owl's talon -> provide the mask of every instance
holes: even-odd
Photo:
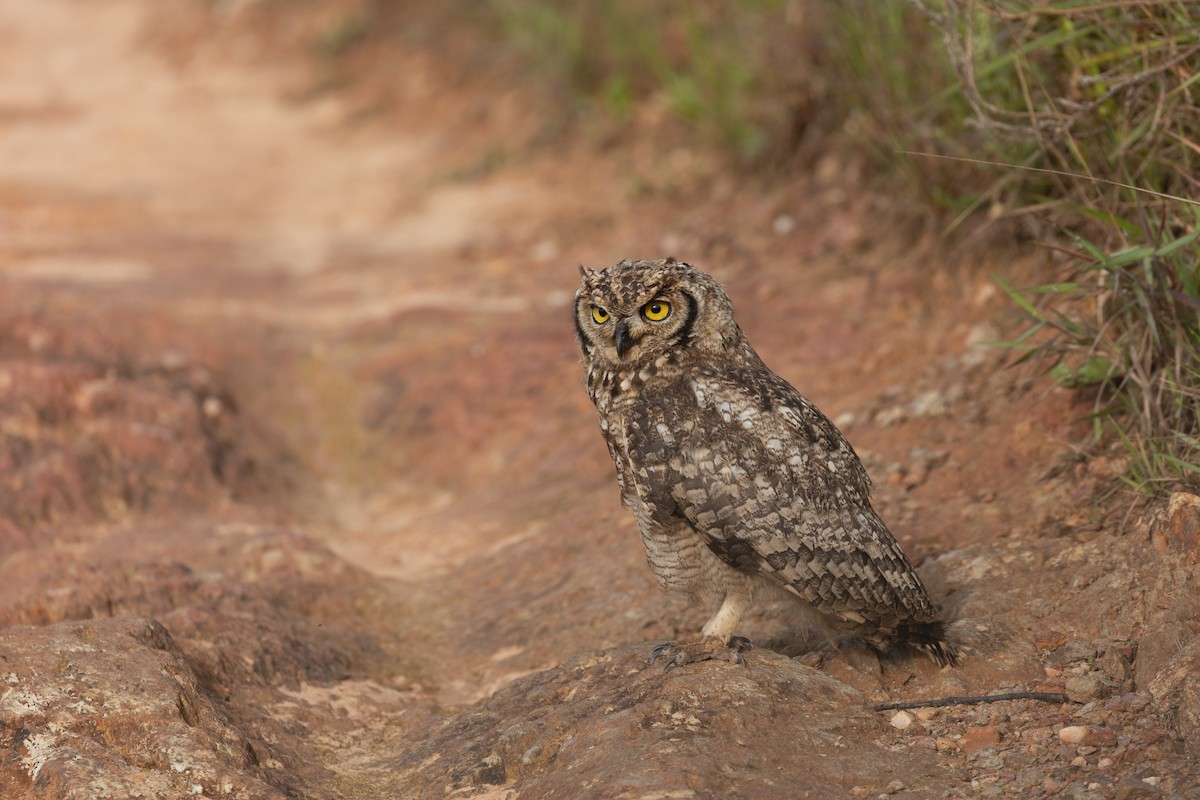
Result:
[[[745,665],[745,660],[744,653],[753,649],[753,643],[748,638],[739,636],[732,636],[729,641],[728,645],[733,653],[735,661],[740,665]]]
[[[734,636],[727,643],[715,637],[705,637],[699,640],[680,644],[673,642],[667,642],[654,647],[651,660],[656,660],[665,655],[670,655],[664,663],[664,670],[709,660],[729,661],[741,665],[746,665],[744,653],[754,647],[746,637]]]
[[[672,640],[669,642],[665,642],[654,647],[651,653],[651,661],[656,660],[664,655],[668,651],[674,648],[675,644]]]

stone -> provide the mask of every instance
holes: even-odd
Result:
[[[1064,726],[1058,733],[1059,740],[1065,744],[1081,744],[1090,731],[1086,726]]]
[[[1114,646],[1110,646],[1096,662],[1096,667],[1111,680],[1123,685],[1130,678],[1131,668],[1129,660]]]
[[[226,393],[210,376],[124,363],[137,358],[127,354],[96,349],[95,340],[103,341],[107,334],[90,325],[63,326],[41,352],[4,362],[12,384],[0,400],[0,472],[0,545],[17,530],[35,542],[40,539],[37,529],[69,522],[101,522],[121,519],[133,513],[214,503],[225,496],[226,487],[253,469],[250,458],[242,454],[242,443],[253,438],[243,426]],[[205,412],[214,402],[225,411],[213,417]]]
[[[1064,690],[1070,700],[1074,702],[1085,703],[1090,701],[1099,696],[1101,688],[1100,681],[1092,675],[1070,677],[1065,681]]]
[[[1176,735],[1183,741],[1185,749],[1195,758],[1200,757],[1200,637],[1179,652],[1151,681],[1148,688],[1156,709],[1171,725]]]
[[[1134,683],[1143,692],[1179,653],[1182,647],[1195,638],[1200,637],[1200,612],[1195,598],[1181,592],[1176,596],[1169,598],[1169,610],[1162,621],[1148,626],[1139,641],[1136,659],[1133,663]]]
[[[1096,747],[1112,747],[1117,745],[1118,741],[1117,733],[1113,730],[1109,729],[1092,729],[1084,738],[1084,743],[1089,746]]]
[[[250,741],[237,730],[163,626],[153,619],[133,616],[30,628],[15,626],[0,633],[0,652],[5,653],[6,684],[0,704],[0,740],[13,743],[11,759],[0,761],[0,786],[14,787],[25,800],[81,800],[98,796],[185,796],[199,786],[210,798],[230,794],[220,787],[233,787],[248,800],[273,800],[284,797],[260,762]]]
[[[1163,793],[1155,786],[1139,778],[1134,774],[1130,774],[1119,780],[1115,788],[1114,796],[1119,800],[1144,800],[1151,798],[1163,797]]]
[[[523,797],[577,797],[582,786],[636,787],[636,796],[727,797],[730,785],[747,798],[793,798],[800,787],[817,797],[844,794],[849,786],[886,787],[894,781],[912,785],[903,775],[936,769],[936,752],[921,748],[890,750],[875,742],[883,723],[865,704],[861,694],[828,677],[771,652],[751,651],[747,667],[710,661],[670,670],[647,667],[644,647],[605,651],[520,679],[448,722],[389,764],[394,774],[403,776],[398,793],[411,798],[441,798],[448,793],[475,794],[484,789],[474,770],[485,758],[496,756],[495,773],[506,775],[506,788]],[[534,737],[539,737],[547,759],[534,767],[521,762]],[[546,702],[576,686],[588,687],[565,702]],[[690,728],[673,715],[696,715],[698,724]],[[681,771],[667,765],[683,763],[698,765]],[[830,747],[831,736],[852,746]],[[663,717],[664,701],[675,711]]]
[[[991,726],[972,728],[966,731],[958,741],[958,747],[966,755],[999,744],[1001,738],[998,730]]]
[[[1152,543],[1160,553],[1169,552],[1182,554],[1187,563],[1196,564],[1200,559],[1200,497],[1186,492],[1175,492],[1170,496],[1165,514],[1156,518],[1150,525],[1150,535]]]

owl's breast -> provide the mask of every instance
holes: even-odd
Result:
[[[677,482],[671,476],[670,462],[680,446],[693,434],[697,420],[695,395],[687,387],[688,379],[674,354],[664,354],[653,360],[623,368],[592,365],[588,373],[588,391],[598,410],[600,425],[619,478],[624,504],[634,511],[643,530],[650,524],[676,524],[675,507],[671,494]]]
[[[680,453],[693,450],[705,435],[701,429],[701,421],[695,413],[694,400],[684,393],[669,391],[644,395],[639,402],[626,407],[616,418],[619,449],[624,457],[627,476],[651,519],[659,524],[672,525],[679,521],[674,495],[680,486]]]

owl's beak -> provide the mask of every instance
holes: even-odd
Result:
[[[616,325],[615,332],[615,345],[617,354],[619,358],[623,358],[626,352],[633,346],[634,342],[629,333],[628,323],[623,320]]]

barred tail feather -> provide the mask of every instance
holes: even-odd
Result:
[[[940,621],[920,622],[910,620],[902,622],[897,626],[896,635],[897,641],[925,653],[941,666],[958,666],[958,655],[956,649],[948,642],[944,623]]]

